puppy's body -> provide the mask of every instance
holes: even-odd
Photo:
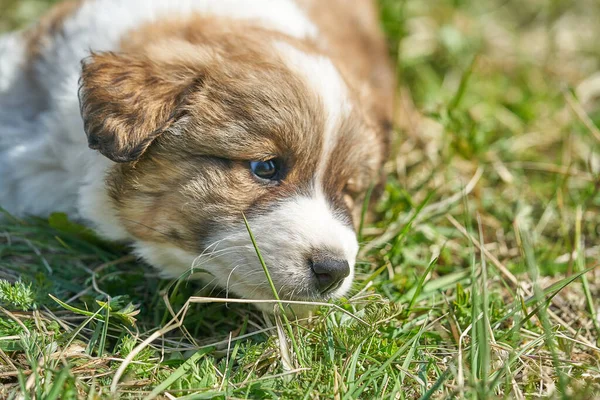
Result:
[[[15,214],[45,215],[60,210],[85,221],[108,239],[131,242],[139,255],[171,277],[183,273],[194,264],[210,273],[217,284],[245,297],[271,297],[240,217],[246,213],[282,296],[292,298],[327,298],[343,294],[350,286],[357,243],[351,226],[362,196],[374,179],[383,160],[394,84],[373,6],[369,0],[151,0],[87,0],[62,3],[29,30],[0,37],[0,205]],[[346,261],[349,275],[326,290],[314,289],[333,272],[317,272],[321,259]],[[257,178],[253,165],[276,159],[277,175],[270,179]]]

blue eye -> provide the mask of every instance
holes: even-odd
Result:
[[[260,161],[250,161],[250,168],[254,175],[262,179],[267,180],[278,180],[279,176],[280,168],[280,164],[277,159],[270,159],[272,160]]]

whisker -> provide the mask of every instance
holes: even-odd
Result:
[[[231,270],[228,276],[226,284],[226,298],[229,298],[229,286],[231,277],[234,272],[240,265],[238,264]]]
[[[197,258],[194,262],[192,266],[192,267],[196,268],[201,266],[211,261],[213,261],[221,257],[226,256],[232,254],[239,253],[235,250],[231,250],[233,251],[228,251],[208,257],[200,259]]]

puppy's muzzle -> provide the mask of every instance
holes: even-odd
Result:
[[[345,278],[349,276],[350,272],[350,267],[348,261],[340,258],[328,253],[322,253],[316,252],[310,261],[310,265],[315,277],[314,281],[317,289],[322,294],[326,294],[337,290],[342,284]]]

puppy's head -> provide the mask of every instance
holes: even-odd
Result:
[[[81,109],[90,146],[115,162],[106,174],[105,185],[117,222],[122,225],[140,255],[167,274],[178,275],[193,267],[209,272],[217,286],[246,298],[272,298],[272,293],[242,218],[246,217],[280,297],[299,300],[323,300],[343,295],[351,285],[358,246],[354,230],[364,194],[377,176],[383,158],[383,140],[362,110],[350,85],[327,58],[275,36],[254,41],[226,35],[211,45],[205,37],[202,44],[172,38],[125,53],[95,54],[83,64],[80,94]]]

